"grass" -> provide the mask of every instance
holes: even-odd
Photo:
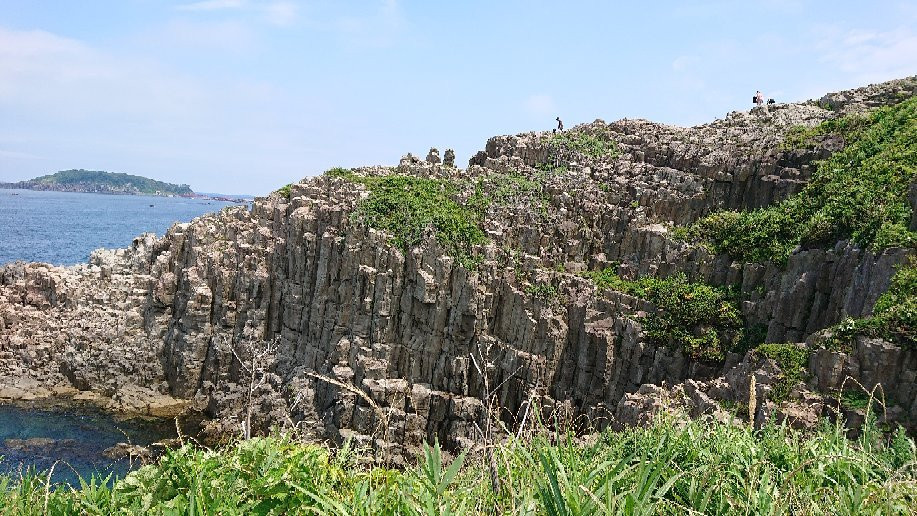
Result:
[[[816,433],[804,434],[782,426],[767,426],[760,430],[718,421],[689,421],[674,417],[658,419],[648,427],[617,432],[606,431],[587,443],[570,434],[553,438],[541,432],[528,439],[510,439],[493,447],[493,462],[462,455],[449,461],[436,446],[427,446],[415,467],[401,471],[359,464],[357,453],[347,447],[337,451],[279,436],[240,441],[212,451],[187,445],[113,483],[88,481],[73,489],[63,486],[49,489],[42,474],[0,478],[0,514],[330,514],[334,515],[521,514],[574,515],[611,514],[909,514],[917,505],[917,454],[914,442],[900,431],[887,439],[870,423],[857,441],[847,440],[843,426],[825,423]],[[490,482],[494,473],[500,483]]]
[[[587,133],[574,131],[556,133],[550,137],[547,142],[551,157],[569,157],[573,155],[578,155],[593,159],[616,157],[618,151],[616,143],[612,140]]]
[[[588,273],[598,288],[618,291],[649,301],[657,307],[657,311],[647,315],[643,322],[643,326],[650,340],[657,344],[681,348],[689,357],[709,361],[722,361],[727,351],[738,350],[743,340],[743,322],[738,308],[727,291],[701,283],[689,282],[683,272],[666,278],[641,277],[635,280],[627,280],[618,275],[614,267]]]
[[[749,262],[772,261],[783,264],[796,246],[829,246],[840,240],[848,239],[877,251],[893,247],[917,247],[917,233],[907,230],[911,214],[907,195],[909,184],[917,179],[917,96],[895,105],[877,109],[866,117],[846,117],[827,121],[812,129],[799,129],[789,134],[784,146],[809,145],[816,136],[832,133],[839,134],[846,142],[844,149],[819,162],[811,180],[800,193],[769,207],[746,212],[726,211],[711,214],[690,226],[686,236],[691,240],[704,242],[716,252],[728,254],[738,260]]]
[[[483,232],[483,204],[476,198],[461,203],[457,186],[448,181],[402,175],[360,176],[350,170],[337,168],[326,172],[326,176],[340,178],[365,185],[369,191],[369,196],[359,202],[353,215],[354,219],[392,235],[392,244],[404,250],[409,249],[421,243],[427,231],[432,231],[447,253],[455,257],[465,268],[474,269],[478,261],[474,247],[487,241]]]

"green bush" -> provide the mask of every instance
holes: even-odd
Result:
[[[647,300],[659,309],[648,315],[643,322],[644,329],[652,343],[682,348],[692,358],[710,361],[723,360],[726,352],[736,349],[743,336],[743,322],[738,308],[728,295],[727,291],[701,283],[688,282],[687,278],[682,272],[666,278],[641,277],[635,280],[627,280],[620,277],[613,268],[587,273],[599,289],[608,289],[622,292]]]
[[[617,144],[607,136],[599,136],[583,132],[572,130],[566,132],[562,132],[552,135],[547,141],[549,159],[556,164],[575,160],[579,157],[588,159],[613,158],[618,154]]]
[[[291,199],[292,189],[292,183],[284,186],[280,188],[276,191],[279,195],[289,200]]]
[[[816,135],[835,133],[845,138],[846,146],[824,161],[819,162],[811,180],[800,193],[774,205],[754,211],[713,213],[689,227],[688,238],[707,243],[715,252],[728,254],[736,259],[752,262],[774,261],[783,264],[796,246],[826,246],[847,238],[876,250],[897,246],[914,247],[917,243],[917,233],[907,230],[912,210],[907,198],[909,185],[917,179],[917,96],[899,104],[874,110],[868,117],[846,117],[827,121],[815,128],[791,132],[787,141],[792,145],[808,141]]]
[[[532,297],[543,300],[549,300],[557,297],[557,288],[550,284],[530,284],[525,288],[525,292]]]
[[[402,175],[360,176],[350,170],[337,168],[329,171],[325,174],[330,177],[337,177],[365,185],[369,191],[369,196],[359,202],[353,215],[354,219],[392,235],[392,244],[407,251],[421,242],[426,231],[432,230],[438,242],[465,267],[471,269],[478,265],[473,246],[484,243],[486,239],[482,229],[484,205],[475,196],[463,203],[458,201],[458,189],[449,181]]]
[[[772,359],[776,362],[782,373],[776,384],[772,386],[771,399],[777,402],[785,400],[793,388],[800,382],[805,381],[808,375],[808,363],[811,351],[807,348],[798,346],[792,343],[769,343],[759,345],[754,352]]]

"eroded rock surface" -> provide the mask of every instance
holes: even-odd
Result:
[[[483,222],[489,242],[479,248],[483,263],[471,271],[446,254],[432,235],[407,252],[392,246],[389,237],[351,217],[368,187],[341,177],[320,176],[292,185],[289,198],[277,194],[256,200],[251,209],[235,207],[174,226],[161,238],[143,234],[129,249],[94,252],[88,264],[68,267],[16,263],[0,269],[0,398],[75,395],[121,412],[167,417],[192,410],[204,415],[204,430],[213,435],[239,432],[251,417],[255,432],[277,425],[294,425],[316,438],[370,440],[398,454],[437,438],[451,448],[476,440],[490,399],[495,399],[502,419],[513,425],[529,402],[601,425],[615,420],[638,424],[663,397],[684,399],[694,414],[715,413],[720,399],[735,401],[742,388],[728,379],[742,357],[731,357],[726,368],[693,361],[677,350],[649,344],[635,315],[656,309],[644,301],[616,292],[601,293],[577,272],[619,263],[623,274],[668,274],[680,270],[697,280],[736,287],[743,295],[742,313],[750,321],[766,325],[768,341],[799,341],[847,316],[865,316],[911,250],[895,249],[876,254],[841,241],[832,249],[797,249],[786,267],[738,263],[670,238],[670,228],[719,210],[763,207],[799,191],[813,172],[813,162],[838,149],[828,140],[813,150],[784,151],[778,148],[791,126],[812,126],[836,113],[809,102],[758,108],[693,128],[667,126],[642,120],[597,121],[567,132],[595,134],[617,143],[615,157],[552,156],[548,132],[491,138],[464,170],[453,168],[449,151],[444,165],[433,151],[424,162],[408,154],[397,168],[376,167],[354,170],[359,175],[405,174],[450,180],[468,197],[479,180],[490,186],[512,174],[540,186],[491,203]],[[826,96],[829,107],[872,106],[906,92],[917,93],[917,80]],[[887,373],[867,370],[871,359],[815,355],[818,384],[832,385],[841,370],[887,382]],[[914,356],[908,356],[888,388],[914,400]],[[758,382],[766,395],[766,374]]]

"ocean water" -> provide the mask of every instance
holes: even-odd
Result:
[[[48,472],[53,467],[51,482],[56,483],[66,483],[79,486],[78,475],[87,480],[93,475],[120,477],[126,474],[133,465],[126,459],[113,461],[102,454],[104,450],[120,442],[126,442],[146,446],[159,440],[173,437],[177,434],[172,420],[149,421],[139,420],[118,421],[100,410],[87,407],[62,410],[42,410],[0,405],[0,474],[7,474],[17,478],[30,469],[36,472]]]
[[[86,262],[94,248],[127,248],[136,236],[145,232],[153,232],[161,236],[174,222],[186,222],[205,213],[215,212],[233,203],[170,197],[105,195],[99,194],[0,189],[0,265],[17,260],[47,262],[56,265],[69,265]]]
[[[0,189],[0,264],[18,260],[48,262],[59,266],[86,262],[93,249],[128,247],[137,235],[148,231],[161,235],[175,222],[186,222],[205,213],[217,211],[232,203],[165,197],[129,196]],[[0,473],[18,474],[28,468],[45,471],[54,466],[52,481],[75,484],[78,474],[86,478],[93,474],[123,476],[131,465],[125,460],[114,462],[101,454],[105,449],[119,442],[147,445],[160,439],[174,436],[174,421],[118,421],[103,412],[88,408],[75,408],[64,410],[39,410],[0,405]]]

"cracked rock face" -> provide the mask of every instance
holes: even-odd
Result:
[[[791,126],[816,124],[836,114],[814,104],[787,104],[729,114],[725,119],[692,128],[666,126],[642,120],[598,121],[567,131],[602,136],[618,143],[615,157],[552,156],[549,132],[491,138],[464,170],[452,168],[450,151],[441,166],[438,154],[422,161],[408,154],[397,168],[375,167],[354,170],[361,176],[401,174],[452,181],[462,198],[470,198],[477,183],[496,193],[509,175],[538,187],[513,191],[489,205],[482,224],[489,241],[477,249],[482,263],[471,271],[446,253],[432,234],[410,250],[393,247],[390,236],[364,225],[353,214],[368,187],[341,177],[319,176],[292,185],[289,198],[276,194],[256,200],[251,210],[237,206],[172,227],[162,238],[140,235],[129,249],[95,252],[88,264],[66,267],[18,263],[0,267],[0,400],[73,395],[125,413],[167,416],[194,410],[204,416],[204,430],[213,435],[238,432],[250,416],[255,431],[291,424],[318,439],[356,438],[402,454],[433,438],[453,448],[475,441],[494,400],[501,419],[511,425],[522,419],[531,401],[537,400],[548,414],[564,414],[602,426],[617,419],[637,422],[655,406],[650,396],[666,390],[649,384],[683,383],[680,393],[699,414],[714,411],[706,383],[727,372],[646,340],[636,314],[654,311],[653,305],[618,292],[600,292],[577,272],[619,263],[622,273],[666,275],[680,270],[705,283],[734,286],[747,295],[741,309],[748,320],[766,325],[768,341],[800,341],[844,317],[866,315],[910,250],[897,249],[876,254],[841,241],[832,249],[798,250],[783,270],[772,265],[738,263],[669,238],[671,224],[686,224],[716,210],[760,208],[798,192],[811,175],[814,161],[832,153],[830,140],[814,150],[781,151],[778,146]],[[834,106],[872,105],[904,88],[917,92],[913,81],[835,94]],[[914,391],[913,358],[893,379],[901,393]],[[875,375],[842,360],[825,357],[818,364]],[[540,165],[559,159],[563,168],[546,171]],[[551,295],[538,295],[539,285],[551,285]],[[624,402],[638,393],[645,401]],[[816,374],[822,383],[835,377]]]

